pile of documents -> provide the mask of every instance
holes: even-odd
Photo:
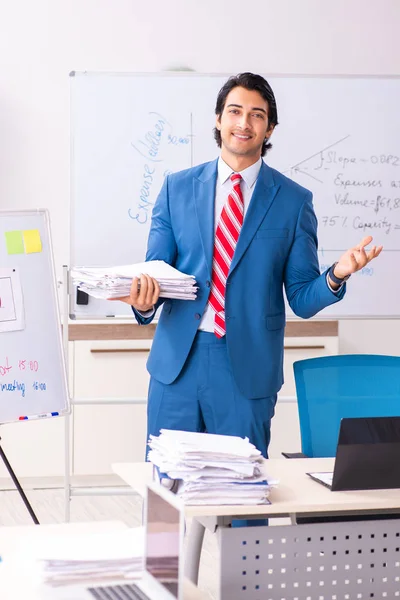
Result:
[[[197,290],[195,277],[181,272],[163,261],[155,260],[136,264],[104,268],[100,267],[76,267],[71,270],[72,283],[91,296],[102,299],[113,299],[129,295],[133,277],[138,277],[142,274],[147,274],[158,281],[160,288],[160,297],[187,300],[195,300]]]
[[[178,481],[176,493],[186,504],[197,505],[218,505],[222,504],[237,505],[241,504],[252,505],[267,503],[270,487],[266,479],[265,462],[259,450],[245,438],[231,436],[168,430],[162,429],[159,436],[150,436],[149,443],[150,449],[148,457],[155,467],[159,478],[168,485],[169,481]]]
[[[71,537],[63,536],[58,540],[54,539],[48,541],[44,548],[35,548],[36,559],[40,566],[41,577],[42,581],[52,586],[69,585],[86,582],[116,580],[127,578],[132,579],[142,577],[144,566],[144,535],[143,528],[133,528],[108,533],[79,535]]]

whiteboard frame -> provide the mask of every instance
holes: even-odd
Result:
[[[47,415],[38,417],[38,415],[30,415],[26,421],[51,419],[65,416],[71,414],[71,398],[69,392],[68,380],[67,375],[65,354],[61,327],[68,327],[68,324],[62,324],[61,319],[61,314],[58,295],[56,273],[53,250],[50,222],[50,215],[48,209],[42,208],[40,209],[10,210],[0,210],[0,218],[8,216],[12,217],[35,216],[39,215],[44,217],[44,224],[48,238],[49,246],[49,250],[50,274],[52,281],[51,285],[56,315],[58,317],[57,330],[57,342],[59,346],[61,358],[61,368],[62,386],[65,391],[66,403],[66,407],[58,410],[59,415],[55,416]],[[17,420],[1,421],[0,426],[9,423],[26,422]]]
[[[228,78],[236,73],[224,73],[218,72],[210,73],[172,69],[158,72],[133,72],[125,71],[121,72],[105,71],[78,71],[72,70],[69,74],[70,78],[79,77],[135,77],[156,77],[169,78],[173,77],[186,78]],[[378,80],[400,80],[400,75],[364,74],[330,74],[290,73],[286,74],[278,73],[259,73],[265,78],[286,79],[295,78],[332,80],[341,79],[355,80],[359,79]],[[129,322],[133,320],[130,314],[102,315],[78,314],[74,312],[74,298],[70,293],[69,302],[69,318],[78,321],[96,321]],[[320,313],[306,320],[316,321],[377,320],[400,320],[400,315],[333,315],[325,316]],[[72,241],[74,224],[73,213],[76,202],[74,197],[73,174],[72,168],[74,155],[73,138],[71,134],[70,159],[71,168],[70,173],[71,192],[70,199],[70,242]],[[296,322],[303,321],[303,318],[291,314],[286,316],[286,321]],[[70,121],[72,130],[73,115],[72,98],[72,92],[70,87]],[[79,266],[74,264],[72,243],[70,243],[70,261],[71,267]],[[69,290],[76,290],[69,279]],[[152,323],[157,323],[158,318],[154,318]]]

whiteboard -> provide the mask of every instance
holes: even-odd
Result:
[[[322,271],[335,262],[346,249],[355,245],[366,235],[373,235],[375,244],[385,246],[381,256],[362,271],[352,276],[345,299],[318,314],[318,318],[396,317],[400,315],[398,266],[400,245],[400,78],[266,76],[276,95],[279,123],[271,138],[273,148],[266,157],[267,163],[312,191],[318,220],[319,258]],[[125,264],[144,260],[152,210],[165,175],[216,158],[219,152],[213,137],[215,103],[218,91],[228,76],[186,73],[160,74],[106,74],[74,73],[71,78],[72,142],[71,266],[95,266]],[[101,317],[131,313],[129,306],[90,298],[88,306],[77,306],[74,300],[70,310],[73,317]]]
[[[69,409],[66,374],[62,343],[60,319],[58,307],[48,214],[45,210],[32,211],[0,212],[0,423],[12,422],[32,418],[45,418],[66,413]]]

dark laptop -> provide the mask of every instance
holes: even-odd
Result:
[[[313,479],[335,491],[385,489],[400,488],[400,417],[363,417],[361,418],[343,418],[341,421],[334,469],[333,473],[306,473]]]

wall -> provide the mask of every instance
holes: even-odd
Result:
[[[148,3],[131,0],[14,0],[11,4],[3,0],[1,4],[0,39],[0,208],[48,207],[51,213],[57,270],[60,275],[62,263],[68,263],[69,147],[69,75],[70,70],[127,71],[155,72],[165,68],[188,66],[200,72],[234,72],[249,70],[267,73],[399,75],[400,38],[398,31],[400,4],[395,0],[337,0],[333,1],[307,0],[256,0],[247,4],[240,0],[191,0],[154,0]],[[391,334],[400,333],[400,323],[363,322],[345,321],[340,324],[341,351],[399,352],[397,343],[389,340]],[[367,127],[380,126],[376,115],[372,115]]]

